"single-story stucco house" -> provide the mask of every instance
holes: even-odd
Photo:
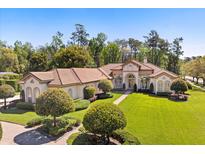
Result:
[[[98,84],[100,80],[104,79],[108,79],[112,80],[115,89],[123,89],[121,88],[129,89],[133,89],[135,84],[138,90],[141,89],[149,89],[151,83],[153,86],[153,93],[164,92],[170,92],[170,88],[172,81],[179,77],[173,73],[158,67],[150,63],[145,59],[143,63],[133,60],[123,63],[110,64],[103,66],[99,68],[59,68],[55,69],[45,72],[31,72],[24,76],[20,83],[21,83],[22,89],[25,93],[25,101],[35,103],[38,96],[49,88],[52,87],[59,87],[65,89],[70,95],[74,99],[83,98],[83,90],[86,86],[90,85],[96,87],[98,94],[100,91],[98,88]]]

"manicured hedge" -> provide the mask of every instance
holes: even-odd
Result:
[[[121,144],[126,145],[140,145],[140,143],[138,139],[130,133],[124,130],[117,130],[113,132],[111,136],[115,139],[119,141]]]
[[[102,94],[97,94],[97,99],[101,99],[112,98],[114,96],[110,93],[100,93]]]
[[[157,95],[160,96],[168,96],[172,93],[170,92],[157,92]]]
[[[88,108],[89,104],[90,106],[90,101],[89,100],[81,99],[83,100],[78,100],[74,101],[75,109],[75,111],[82,110]]]
[[[85,99],[89,99],[93,97],[94,97],[96,91],[95,87],[91,86],[87,86],[83,89],[84,97]]]
[[[42,123],[45,118],[46,117],[39,117],[35,118],[27,122],[26,126],[28,127],[32,127],[42,124]]]
[[[0,85],[1,85],[5,84],[5,80],[1,79],[0,80]]]
[[[30,103],[22,102],[18,103],[17,102],[16,107],[19,109],[27,110],[34,111],[34,104]]]
[[[21,75],[15,74],[3,74],[5,75],[0,75],[0,79],[5,79],[5,80],[9,79],[13,80],[11,79],[20,79]]]

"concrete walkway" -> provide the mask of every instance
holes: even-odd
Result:
[[[29,130],[31,129],[28,129],[24,128],[24,126],[16,124],[5,122],[0,122],[1,124],[3,133],[2,138],[0,142],[0,144],[6,145],[10,145],[17,144],[14,141],[14,137],[17,136],[17,135]]]
[[[126,91],[123,95],[113,102],[113,103],[117,105],[125,99],[131,92],[132,91]]]
[[[74,133],[78,132],[78,129],[82,126],[76,127],[73,130],[66,133],[62,136],[56,140],[44,134],[42,134],[36,130],[37,126],[36,128],[25,128],[24,126],[12,123],[6,122],[0,122],[1,124],[3,133],[2,138],[0,142],[0,145],[13,145],[17,144],[24,145],[40,145],[44,144],[53,145],[65,145],[66,143],[66,141],[69,137],[71,135]]]

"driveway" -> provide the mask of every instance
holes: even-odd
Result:
[[[20,99],[20,95],[14,95],[16,96],[6,99],[8,104],[10,101],[11,103],[11,101]],[[4,99],[0,99],[0,107],[3,106]]]

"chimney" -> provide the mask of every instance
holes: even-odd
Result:
[[[147,57],[144,58],[144,63],[147,63]]]

